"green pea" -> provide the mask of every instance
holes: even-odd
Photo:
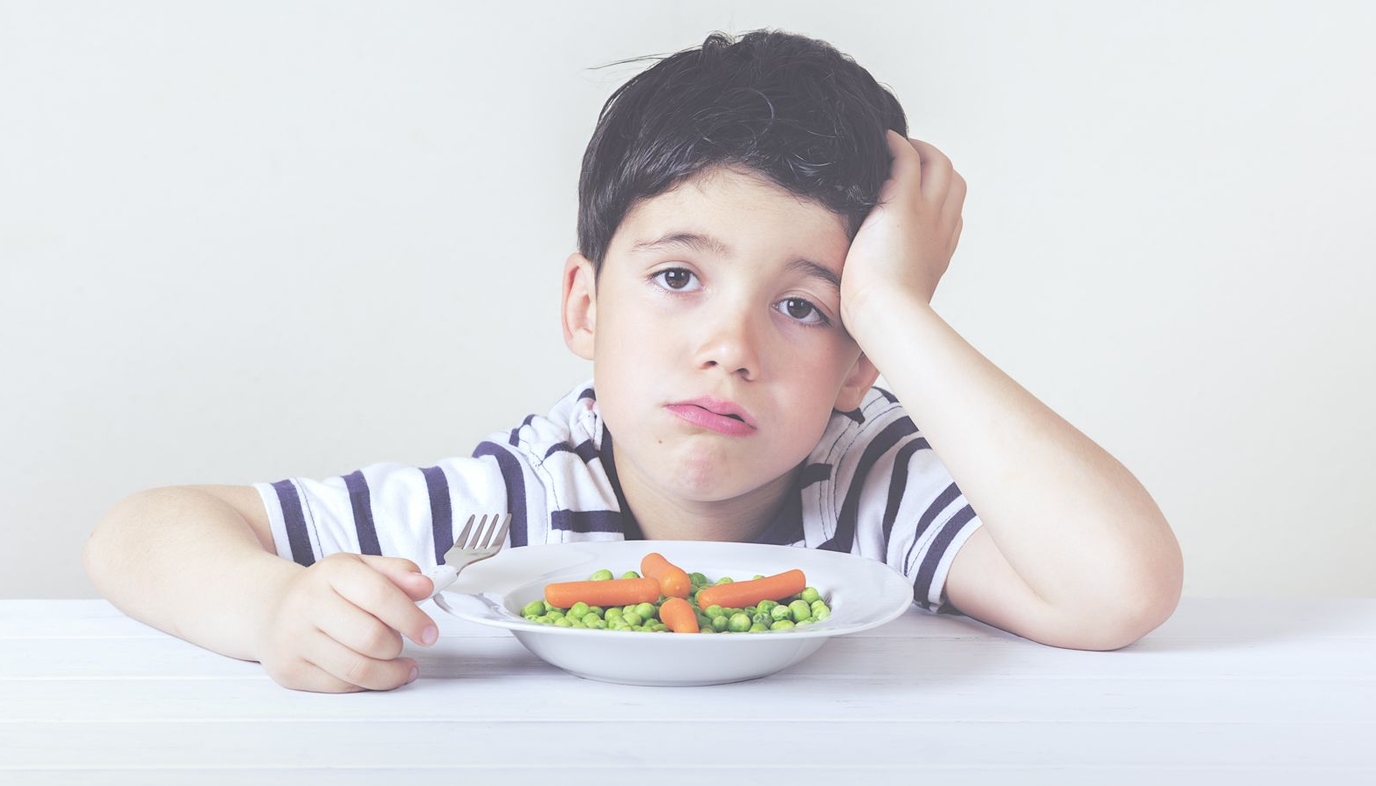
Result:
[[[796,600],[789,605],[789,608],[792,612],[792,617],[795,622],[811,617],[811,609],[808,603],[802,600]]]
[[[634,610],[640,617],[647,620],[657,618],[657,610],[655,606],[647,602],[644,602],[637,605]]]
[[[761,623],[754,623],[747,631],[751,633],[764,632],[770,630],[765,624]]]
[[[728,621],[728,630],[732,632],[745,632],[749,630],[752,624],[751,618],[742,612],[737,612],[730,617]]]
[[[611,607],[606,610],[603,616],[606,621],[610,623],[614,620],[619,620],[625,615],[621,607]]]
[[[592,605],[589,608],[589,613],[595,614],[600,617],[604,615],[604,608],[600,606]]]
[[[592,629],[607,629],[607,623],[599,617],[597,617],[590,615],[585,615],[582,621],[587,628]]]
[[[624,623],[633,627],[635,626],[642,625],[644,621],[640,615],[633,611],[627,613],[623,613],[622,618]]]
[[[721,615],[725,612],[720,605],[713,604],[704,609],[704,612],[710,617],[714,618]]]
[[[784,630],[796,627],[793,621],[785,619],[774,621],[770,626],[770,630]]]
[[[566,615],[562,612],[558,610],[555,610],[548,612],[546,616],[553,620],[563,619]]]
[[[716,581],[717,585],[724,584],[733,583],[733,579],[728,576],[723,576]]]
[[[566,612],[566,616],[574,620],[580,619],[588,613],[590,607],[584,602],[578,601]]]
[[[770,614],[757,612],[751,616],[752,623],[756,624],[760,624],[768,626],[773,620]]]
[[[824,607],[813,614],[813,619],[820,622],[828,619],[831,615],[831,611]]]
[[[699,572],[694,572],[690,574],[690,582],[692,586],[697,587],[704,586],[709,583],[705,575]]]
[[[723,632],[727,630],[729,622],[727,617],[721,614],[714,615],[716,616],[711,617],[710,626],[715,632]]]
[[[556,619],[553,624],[560,627],[572,627],[573,623],[568,618],[561,617]]]
[[[802,627],[814,624],[816,620],[814,618],[810,618],[796,623],[796,627]]]
[[[575,628],[586,628],[585,624],[581,618],[565,618],[570,620],[571,626]]]
[[[588,580],[596,581],[611,580],[613,577],[612,571],[606,569],[602,569],[592,573]]]
[[[620,578],[625,579],[631,579],[640,578],[640,575],[635,571],[631,570],[626,572],[622,574]]]
[[[762,579],[767,577],[763,574],[755,574],[752,578],[753,580],[757,580]]]
[[[773,620],[777,621],[791,618],[791,610],[789,606],[787,606],[776,604],[771,610],[770,615]]]
[[[768,612],[779,605],[776,601],[766,599],[761,601],[757,604],[757,608],[759,611]]]
[[[799,597],[810,604],[820,599],[820,593],[813,587],[807,587],[800,593]]]
[[[543,601],[539,600],[535,600],[525,605],[522,610],[522,616],[537,616],[545,612],[545,606]]]

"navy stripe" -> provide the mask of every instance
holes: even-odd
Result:
[[[783,545],[792,545],[805,539],[802,512],[803,508],[801,490],[790,494],[784,506],[776,515],[768,527],[754,539],[756,543]]]
[[[523,471],[519,461],[505,447],[490,441],[482,441],[471,455],[475,458],[491,455],[496,460],[507,490],[508,510],[512,515],[512,523],[509,531],[510,543],[512,547],[526,546],[528,542],[528,527],[526,495]]]
[[[881,457],[904,437],[917,431],[916,427],[909,417],[902,417],[889,424],[871,441],[862,455],[839,513],[836,531],[831,539],[818,548],[849,553],[853,545],[860,502],[868,474]]]
[[[619,508],[623,515],[621,527],[624,540],[645,540],[644,534],[633,512],[626,501],[619,479],[615,463],[613,439],[610,431],[606,429],[604,424],[601,451],[601,462],[615,493]]]
[[[295,485],[291,480],[282,480],[271,484],[276,494],[283,513],[288,541],[293,560],[298,564],[307,567],[311,566],[315,561],[306,524],[301,500]]]
[[[882,524],[882,553],[887,554],[892,528],[907,487],[907,478],[910,459],[916,451],[931,448],[926,438],[918,437],[905,445],[896,456],[894,469],[889,488],[887,503]]]
[[[834,413],[838,413],[847,417],[858,424],[863,424],[865,421],[865,417],[861,409],[858,408],[853,410],[847,411],[833,410]]]
[[[595,392],[593,388],[585,388],[578,396],[578,400],[588,399],[596,401]]]
[[[832,471],[832,465],[826,464],[809,464],[803,468],[799,476],[798,485],[800,489],[816,483],[830,479]]]
[[[925,608],[932,608],[928,598],[935,573],[942,558],[950,544],[962,527],[974,517],[975,513],[970,506],[966,505],[952,517],[936,537],[924,559],[914,584],[914,599]]]
[[[910,571],[914,550],[921,541],[922,537],[933,521],[955,501],[961,494],[957,486],[954,482],[947,486],[929,506],[920,519],[914,533],[913,539],[903,561],[905,574]]]
[[[425,478],[430,505],[433,539],[437,564],[444,564],[444,554],[455,544],[452,523],[452,506],[447,479],[442,469],[436,465],[420,469]]]
[[[359,470],[344,476],[351,503],[355,527],[357,534],[361,554],[382,555],[372,514],[369,488],[361,470]]]
[[[519,427],[512,429],[509,438],[509,444],[514,447],[519,445]]]
[[[893,404],[899,403],[897,397],[888,391],[878,387],[872,387],[873,390],[881,395],[888,403]]]
[[[596,445],[589,439],[575,447],[570,446],[567,442],[562,442],[552,445],[547,451],[544,458],[548,459],[553,454],[559,452],[568,452],[573,453],[583,460],[585,463],[589,463],[593,460],[599,458],[599,454]]]
[[[556,530],[580,533],[622,533],[623,516],[620,512],[608,510],[582,511],[568,510],[558,510],[551,513],[551,527]]]

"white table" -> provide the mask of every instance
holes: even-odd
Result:
[[[439,645],[412,652],[421,664],[421,680],[395,692],[331,696],[290,692],[273,684],[257,666],[205,651],[128,619],[102,601],[0,601],[0,783],[275,784],[453,783],[646,784],[771,784],[933,783],[1162,784],[1376,784],[1376,599],[1293,602],[1186,599],[1171,622],[1128,649],[1113,653],[1067,651],[1032,644],[961,618],[910,613],[877,630],[833,640],[805,662],[764,680],[703,688],[645,688],[596,683],[567,675],[533,658],[508,633],[461,622],[430,606],[443,631]]]

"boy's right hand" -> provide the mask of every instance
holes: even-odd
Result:
[[[333,554],[298,572],[288,581],[272,613],[266,619],[258,654],[260,662],[275,682],[292,689],[321,692],[351,692],[363,690],[389,690],[412,682],[417,675],[417,663],[412,659],[399,657],[403,647],[402,636],[427,647],[439,638],[434,621],[415,604],[428,597],[434,586],[411,560],[356,554]]]

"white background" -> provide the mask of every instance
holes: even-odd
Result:
[[[1127,464],[1148,486],[1176,528],[1187,557],[1186,593],[1197,595],[1376,595],[1376,439],[1373,288],[1376,140],[1376,5],[1354,3],[566,3],[1,3],[0,8],[0,597],[92,596],[78,553],[96,518],[121,496],[154,485],[332,475],[382,460],[419,464],[469,452],[477,440],[547,406],[591,371],[563,347],[557,319],[560,265],[574,246],[577,166],[603,100],[642,66],[597,66],[696,45],[710,32],[775,27],[827,39],[865,66],[905,104],[912,132],[946,150],[970,184],[962,245],[934,303],[986,355]]]

